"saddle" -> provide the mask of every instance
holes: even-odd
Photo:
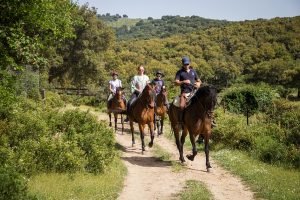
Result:
[[[192,93],[187,93],[186,96],[186,107],[190,105],[191,102],[190,101],[193,96],[194,96],[195,92],[190,92]],[[180,107],[180,95],[179,95],[175,97],[172,103],[175,107]]]

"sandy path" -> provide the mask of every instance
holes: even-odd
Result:
[[[182,190],[187,180],[195,180],[203,182],[212,193],[215,200],[247,200],[254,199],[254,194],[243,184],[241,180],[219,166],[211,159],[212,168],[210,173],[206,173],[204,152],[199,151],[199,152],[194,161],[192,162],[187,159],[186,170],[182,170],[179,172],[172,172],[171,162],[160,161],[152,155],[152,150],[147,148],[143,156],[141,152],[140,138],[136,134],[136,143],[135,147],[131,147],[131,136],[129,133],[129,125],[125,123],[125,128],[126,130],[124,135],[118,130],[116,134],[116,140],[123,150],[122,159],[128,170],[128,174],[125,180],[124,187],[118,199],[123,200],[150,200],[157,199],[161,200],[178,199],[176,195]],[[159,146],[172,155],[172,160],[177,161],[179,157],[175,142],[173,142],[164,137],[155,137],[154,143]],[[93,114],[97,114],[100,120],[108,120],[108,115],[95,113]],[[185,150],[185,155],[191,153]],[[147,134],[146,138],[150,138]],[[186,142],[189,142],[188,137]]]

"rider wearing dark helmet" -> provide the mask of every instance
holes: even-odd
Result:
[[[183,57],[182,60],[182,67],[181,69],[177,71],[175,78],[175,85],[180,86],[181,90],[180,99],[180,108],[183,110],[185,107],[186,103],[186,99],[191,93],[194,89],[195,88],[199,88],[201,84],[201,81],[198,76],[196,72],[190,65],[190,59],[187,57]]]
[[[189,95],[196,89],[200,87],[202,82],[201,81],[198,76],[195,70],[190,65],[190,59],[186,56],[182,58],[182,67],[181,69],[177,71],[175,78],[175,85],[180,86],[181,90],[180,99],[180,105],[181,111],[179,114],[179,124],[181,124],[182,126],[183,120],[183,111],[186,105],[186,100]],[[212,123],[212,127],[213,127],[217,126],[213,118]],[[213,111],[210,111],[211,116],[213,117]]]

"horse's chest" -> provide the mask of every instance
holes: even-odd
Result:
[[[140,113],[134,113],[136,114],[136,118],[138,118],[142,121],[147,122],[147,123],[153,121],[154,119],[154,109],[153,109],[147,108],[149,109],[145,109]]]

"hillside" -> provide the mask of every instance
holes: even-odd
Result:
[[[103,15],[97,17],[102,20],[109,26],[113,27],[115,29],[117,38],[120,40],[135,39],[163,38],[168,37],[175,34],[184,34],[193,32],[193,31],[206,29],[212,27],[220,27],[230,23],[230,22],[223,20],[218,20],[208,19],[197,16],[188,16],[184,17],[178,16],[164,16],[160,19],[154,19],[150,17],[147,19],[130,19],[126,17],[122,17],[119,15],[115,15],[109,16]]]

